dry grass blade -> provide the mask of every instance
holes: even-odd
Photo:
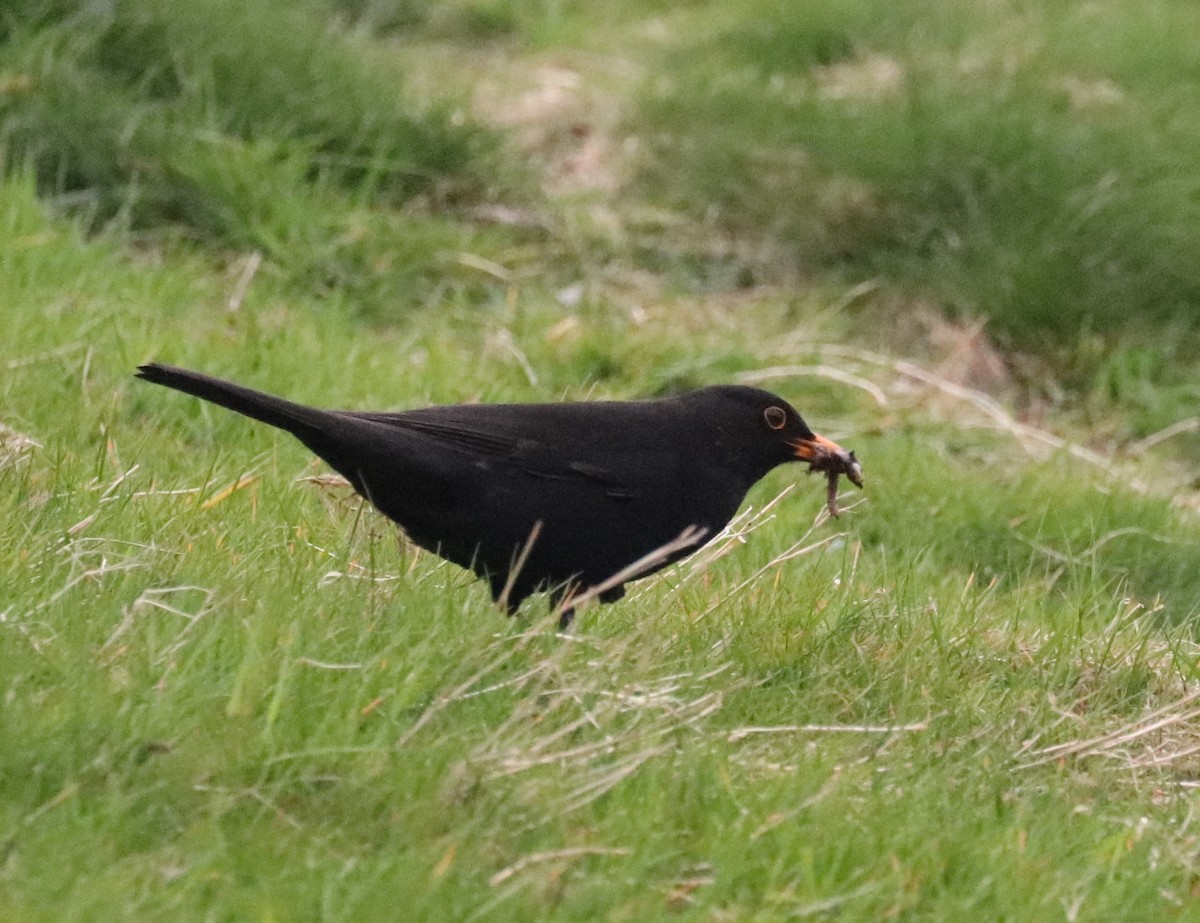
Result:
[[[557,608],[555,614],[561,618],[565,611],[580,608],[609,590],[658,567],[677,553],[701,543],[709,531],[703,527],[690,526],[682,531],[679,536],[648,553],[600,583],[577,594],[569,594]]]
[[[162,611],[183,619],[184,623],[171,642],[163,647],[154,658],[156,663],[168,661],[182,648],[195,625],[213,611],[213,591],[200,586],[180,586],[176,587],[153,588],[144,590],[133,603],[125,608],[123,617],[97,652],[110,663],[121,652],[116,643],[133,627],[138,617],[149,611]],[[188,611],[167,601],[179,594],[188,595],[200,594],[202,599],[196,611]]]
[[[728,743],[736,743],[754,735],[808,733],[889,734],[899,732],[917,732],[927,730],[930,725],[927,721],[894,725],[850,725],[828,724],[787,725],[779,726],[751,726],[734,729],[727,736]]]
[[[77,574],[45,600],[39,603],[30,610],[30,614],[38,612],[52,606],[82,583],[100,579],[111,574],[124,572],[148,566],[145,562],[134,560],[114,563],[103,561],[98,565],[87,569]]]
[[[561,849],[533,853],[523,857],[516,862],[493,874],[488,880],[489,886],[496,887],[527,868],[534,865],[595,856],[626,856],[632,853],[630,849],[615,847],[569,847]]]
[[[827,916],[840,906],[858,898],[878,890],[882,885],[878,883],[869,883],[854,890],[797,906],[793,909],[791,915],[798,918],[813,916]]]
[[[485,655],[494,652],[494,656],[487,660],[464,680],[448,692],[438,697],[425,709],[411,727],[406,730],[396,742],[395,747],[402,748],[438,714],[453,703],[466,697],[489,676],[493,675],[516,657],[526,647],[542,634],[541,628],[534,626],[514,638],[501,637],[481,653]],[[563,645],[553,657],[560,659],[566,655],[567,647]]]
[[[691,557],[687,566],[688,572],[681,582],[687,581],[708,568],[711,564],[747,542],[750,534],[772,520],[774,508],[795,488],[795,484],[789,484],[759,510],[749,507],[737,515],[713,540]],[[801,540],[812,534],[811,527]]]
[[[36,440],[0,422],[0,469],[14,465],[26,459],[32,454],[33,450],[42,447]]]
[[[200,507],[203,510],[208,510],[223,502],[235,493],[254,483],[257,479],[257,475],[250,473],[245,473],[236,480],[202,503]]]
[[[653,759],[673,751],[673,747],[666,744],[660,744],[635,751],[618,763],[606,767],[603,771],[594,773],[591,778],[566,796],[554,803],[554,812],[560,815],[569,814],[582,808],[606,794]]]
[[[368,664],[360,663],[337,663],[317,660],[309,657],[298,657],[295,662],[300,664],[318,669],[338,671],[355,671],[365,669]]]
[[[746,543],[750,534],[774,518],[773,509],[795,486],[790,484],[757,511],[752,506],[740,513],[711,541],[689,558],[687,562],[670,571],[663,572],[663,576],[671,575],[673,582],[670,593],[676,594],[693,581],[704,574],[712,564]],[[797,544],[802,543],[814,532],[815,526],[808,529]]]
[[[228,312],[235,313],[239,311],[248,292],[249,288],[263,261],[263,254],[257,250],[250,253],[246,259],[237,281],[227,301],[226,308]]]
[[[5,858],[16,844],[18,835],[20,831],[32,826],[43,816],[69,801],[80,793],[82,785],[78,782],[70,782],[56,794],[23,816],[15,829],[10,829],[8,836],[0,841],[0,858]]]
[[[807,555],[845,538],[849,534],[844,532],[835,533],[813,542],[804,543],[811,531],[805,537],[773,558],[744,580],[737,584],[724,594],[705,610],[695,617],[697,621],[710,615],[730,599],[737,599],[741,592],[756,583],[765,575],[775,570],[785,562]]]
[[[496,604],[502,611],[509,611],[509,599],[514,585],[520,573],[524,567],[535,543],[540,535],[543,525],[542,521],[538,520],[534,524],[526,541],[509,573],[501,593],[496,600]]]
[[[1176,422],[1128,446],[1128,453],[1135,455],[1141,454],[1165,441],[1177,436],[1200,430],[1200,417],[1191,417]]]
[[[713,682],[727,672],[728,663],[699,674],[688,671],[645,677],[633,682],[613,684],[617,664],[628,665],[632,652],[640,649],[637,637],[624,636],[600,655],[580,665],[578,645],[558,645],[547,658],[506,683],[517,704],[473,751],[467,762],[481,779],[493,781],[507,780],[528,802],[550,807],[557,818],[585,806],[639,772],[648,763],[676,752],[678,734],[705,736],[707,720],[721,709],[731,684]],[[488,690],[472,689],[470,695]]]
[[[69,356],[80,352],[84,352],[90,347],[86,342],[74,342],[32,355],[8,360],[5,364],[5,369],[14,370]]]
[[[1200,718],[1200,706],[1193,705],[1200,697],[1200,688],[1182,697],[1110,732],[1086,739],[1067,742],[1050,746],[1032,752],[1034,758],[1020,765],[1018,769],[1027,769],[1072,757],[1087,757],[1107,754],[1155,732]]]

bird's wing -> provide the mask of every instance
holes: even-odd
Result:
[[[363,413],[356,416],[406,431],[413,431],[434,437],[454,448],[487,456],[514,457],[522,441],[500,432],[490,432],[479,428],[453,422],[419,418],[415,415],[397,414],[375,414]]]
[[[516,469],[534,477],[581,481],[602,487],[606,495],[619,499],[631,499],[641,495],[647,475],[665,463],[653,452],[634,445],[628,439],[629,427],[612,428],[606,420],[588,420],[586,426],[570,419],[559,419],[561,414],[543,405],[525,405],[520,413],[497,414],[486,405],[445,406],[395,414],[353,413],[356,418],[384,424],[399,431],[424,436],[469,457]]]

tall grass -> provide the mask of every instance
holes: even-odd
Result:
[[[102,217],[126,210],[137,227],[168,220],[237,235],[237,224],[215,220],[237,201],[233,196],[208,204],[209,177],[195,175],[209,159],[239,173],[238,152],[245,147],[288,171],[289,159],[303,160],[289,181],[332,182],[371,202],[403,202],[421,193],[445,199],[485,188],[481,159],[490,143],[482,129],[456,123],[448,108],[420,108],[404,96],[403,71],[378,51],[330,30],[315,4],[214,2],[184,8],[155,0],[135,0],[114,5],[33,4],[8,19],[5,69],[11,74],[4,115],[4,140],[15,161],[29,160],[47,191],[92,196]],[[242,194],[251,194],[255,183],[246,181]]]
[[[1188,93],[1198,61],[1186,39],[1196,11],[1176,3],[1162,2],[1134,29],[1118,5],[1021,8],[969,3],[952,12],[926,4],[900,8],[864,1],[826,5],[759,4],[755,15],[670,50],[668,71],[652,75],[632,127],[651,142],[645,187],[664,201],[741,234],[767,237],[780,267],[805,272],[840,270],[853,279],[880,275],[963,315],[988,317],[990,331],[1022,349],[1072,348],[1089,332],[1144,334],[1172,321],[1190,336],[1196,334],[1200,285],[1195,271],[1197,176],[1187,157],[1197,144]]]
[[[406,93],[400,56],[330,27],[324,7],[316,4],[215,2],[185,7],[156,0],[131,0],[113,5],[30,4],[7,14],[0,57],[7,84],[0,100],[0,139],[8,165],[32,169],[43,195],[96,227],[113,222],[155,242],[181,236],[217,250],[258,251],[306,291],[345,293],[353,311],[382,318],[428,299],[446,273],[444,253],[488,247],[486,229],[478,233],[451,220],[415,222],[397,208],[443,208],[481,203],[517,181],[494,136],[449,101],[419,103]]]

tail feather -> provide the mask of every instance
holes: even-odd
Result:
[[[139,366],[136,377],[193,395],[254,419],[285,430],[305,441],[316,432],[325,431],[336,416],[331,413],[302,405],[201,373],[156,363]]]

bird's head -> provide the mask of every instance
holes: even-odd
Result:
[[[736,437],[743,451],[749,450],[769,463],[769,467],[789,461],[797,460],[808,464],[811,470],[834,475],[844,475],[859,488],[863,486],[862,468],[853,451],[848,451],[833,441],[812,431],[799,414],[787,401],[765,390],[742,386],[717,386],[693,392],[708,408],[710,419]]]

